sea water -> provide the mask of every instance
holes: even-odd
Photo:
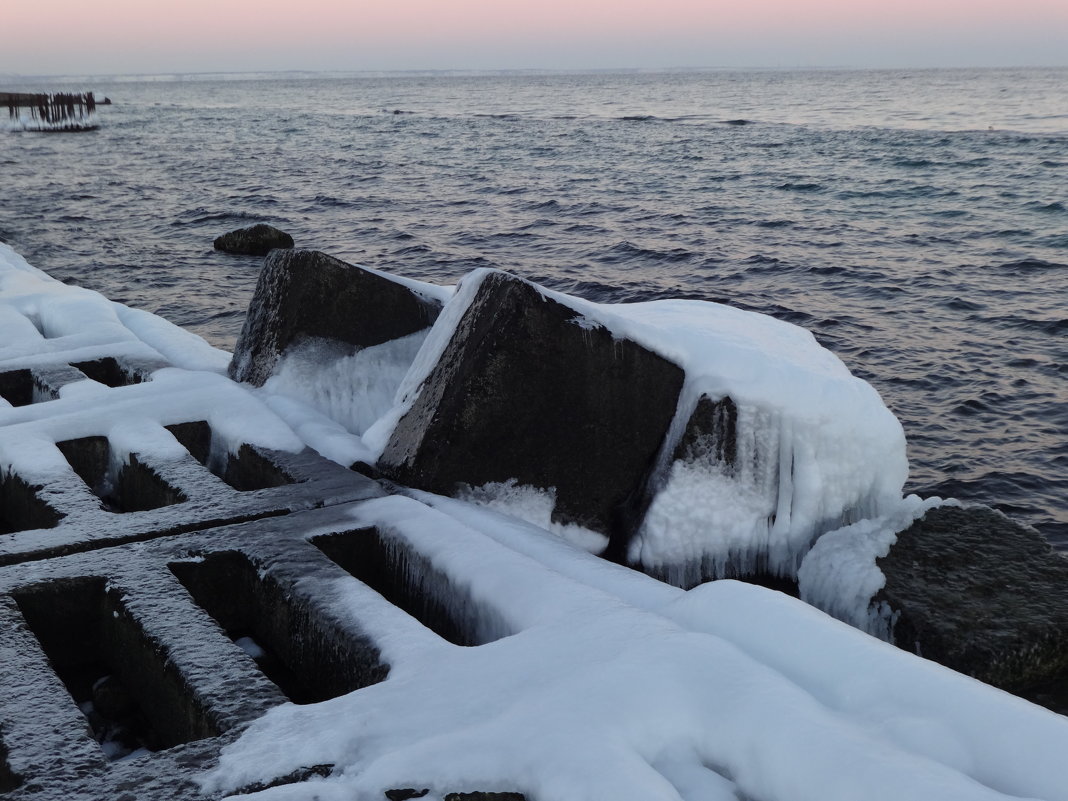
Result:
[[[211,239],[228,230],[264,220],[291,232],[300,247],[317,248],[353,262],[436,282],[452,282],[474,267],[497,267],[592,300],[615,302],[677,297],[717,300],[803,325],[876,388],[907,431],[911,471],[907,491],[987,502],[1044,532],[1057,546],[1068,550],[1068,69],[1031,70],[610,72],[575,74],[226,75],[89,78],[23,83],[3,89],[92,91],[115,102],[99,108],[100,131],[81,134],[38,134],[0,130],[0,237],[48,273],[167,317],[225,348],[235,342],[262,260],[213,252]]]

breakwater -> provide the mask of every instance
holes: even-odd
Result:
[[[503,383],[519,379],[532,397],[556,395],[554,382],[515,375],[510,358],[480,364],[476,339],[488,343],[518,323],[556,334],[553,345],[568,353],[607,343],[605,328],[645,339],[646,324],[495,273],[478,274],[457,292],[375,275],[298,250],[292,259],[324,263],[330,273],[277,284],[280,264],[266,271],[233,371],[260,363],[261,389],[226,378],[230,356],[156,317],[44,276],[0,245],[0,632],[0,793],[13,800],[151,798],[212,801],[281,784],[312,782],[280,792],[332,791],[365,798],[510,801],[597,797],[645,801],[701,783],[730,795],[793,801],[815,797],[854,797],[856,787],[887,789],[867,798],[1054,799],[1068,782],[1063,761],[1047,755],[1068,748],[1068,721],[834,622],[788,595],[733,581],[712,581],[688,592],[592,555],[537,526],[464,502],[371,479],[346,466],[357,436],[297,397],[280,392],[278,380],[309,355],[308,343],[346,365],[345,344],[371,369],[410,358],[404,331],[358,330],[342,342],[320,325],[384,312],[380,288],[351,295],[344,280],[387,282],[390,294],[415,292],[416,328],[431,322],[434,302],[443,303],[420,355],[429,402],[457,397],[456,386],[477,386],[475,412],[441,402],[430,416],[414,406],[399,420],[389,453],[418,438],[409,475],[420,485],[435,452],[465,445],[450,435],[409,436],[422,422],[488,419]],[[672,458],[701,472],[745,481],[728,467],[744,462],[743,411],[702,414],[700,401]],[[953,738],[954,753],[884,723],[889,698],[896,717]],[[522,401],[496,443],[505,449],[517,426],[554,424]],[[477,313],[500,290],[513,297],[518,314],[496,321]],[[649,764],[646,756],[667,737],[680,744],[679,756]],[[578,417],[558,424],[587,431],[589,410],[563,399]],[[598,346],[599,359],[627,371],[630,360]],[[796,460],[798,500],[808,491],[804,460]],[[777,335],[760,348],[800,355]],[[828,693],[826,687],[854,686],[858,671],[866,681],[859,691]],[[306,366],[329,382],[327,360]],[[801,736],[782,739],[783,714]],[[453,461],[457,477],[480,465]],[[568,490],[569,515],[585,504]],[[634,744],[617,745],[619,730],[631,731]],[[770,770],[777,777],[772,791],[760,790]],[[287,332],[262,342],[255,331]],[[566,459],[536,469],[567,470]],[[398,477],[396,459],[378,465]],[[266,317],[289,325],[257,326]],[[521,469],[521,451],[506,454]]]

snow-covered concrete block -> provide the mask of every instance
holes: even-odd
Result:
[[[378,465],[401,484],[453,495],[465,485],[472,488],[511,481],[555,494],[555,519],[626,537],[635,525],[645,481],[674,416],[685,372],[676,364],[608,328],[526,281],[499,271],[473,277],[478,284],[412,405],[396,426]]]
[[[383,680],[389,668],[357,617],[340,608],[330,587],[337,582],[356,582],[307,541],[308,534],[345,532],[355,526],[345,506],[135,544],[0,567],[0,765],[0,789],[6,799],[109,801],[121,798],[209,799],[219,795],[203,792],[195,780],[251,722],[287,700],[300,704],[320,702]],[[329,767],[310,765],[289,775],[265,777],[283,783],[329,772]],[[374,617],[376,604],[391,610],[389,601],[368,590],[367,616]]]
[[[202,420],[169,427],[177,430],[176,439],[190,442],[190,451],[165,459],[154,453],[120,452],[106,436],[91,436],[57,442],[55,447],[63,462],[50,470],[15,462],[0,478],[0,565],[137,540],[144,540],[209,526],[251,520],[324,505],[381,496],[385,493],[375,482],[322,458],[309,449],[296,453],[264,449],[244,442],[232,454],[216,439],[215,450],[200,451],[187,434],[189,426],[208,427]],[[158,429],[161,440],[168,431]]]
[[[236,380],[261,385],[272,375],[278,362],[290,348],[314,348],[321,363],[327,355],[335,359],[425,330],[432,324],[440,311],[440,301],[413,288],[415,282],[405,283],[375,271],[348,264],[321,252],[308,250],[282,251],[271,252],[265,261],[230,367],[230,376]]]

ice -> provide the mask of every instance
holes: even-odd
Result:
[[[477,487],[463,486],[457,493],[457,498],[468,503],[494,510],[528,522],[553,533],[575,546],[592,553],[601,553],[608,544],[608,538],[604,535],[575,524],[562,524],[551,520],[556,503],[555,491],[542,489],[527,485],[520,485],[512,479],[505,482],[493,482]]]
[[[351,353],[345,345],[330,340],[309,339],[289,348],[264,386],[269,394],[282,395],[303,401],[342,425],[352,433],[361,435],[394,405],[394,395],[427,335],[424,331]]]
[[[244,636],[234,640],[234,644],[236,645],[250,657],[255,660],[262,659],[266,654],[263,648],[252,638],[248,636]]]
[[[13,132],[36,131],[59,131],[68,130],[72,127],[89,129],[99,124],[97,114],[86,112],[79,116],[66,120],[62,120],[50,123],[33,116],[30,108],[16,108],[13,116],[9,114],[0,120],[0,131]]]
[[[852,375],[838,357],[821,347],[809,331],[770,317],[704,301],[661,301],[631,304],[598,304],[541,288],[542,294],[572,308],[582,325],[602,325],[619,337],[628,337],[685,368],[686,381],[670,436],[664,444],[653,486],[656,494],[629,557],[684,586],[706,576],[726,576],[762,571],[793,577],[807,549],[822,532],[890,512],[899,501],[908,470],[903,429],[870,385]],[[428,335],[396,393],[397,405],[367,429],[363,440],[372,453],[380,454],[397,422],[407,412],[490,270],[477,270],[464,277]],[[717,400],[729,396],[738,407],[738,458],[733,468],[711,462],[672,462],[670,457],[701,394]]]
[[[738,455],[733,468],[711,460],[663,463],[655,484],[658,491],[639,535],[632,547],[631,558],[686,585],[703,574],[718,576],[765,570],[792,577],[811,542],[826,530],[883,513],[898,503],[908,470],[903,429],[870,385],[851,375],[845,365],[803,329],[766,316],[699,301],[662,301],[610,307],[603,311],[610,327],[677,361],[686,369],[686,383],[674,432],[677,438],[702,393],[714,401],[729,396],[738,407]],[[672,454],[677,439],[666,442],[664,454]]]
[[[800,598],[839,619],[888,642],[892,641],[893,616],[885,604],[873,605],[871,600],[885,584],[885,577],[879,569],[876,560],[885,556],[896,541],[896,534],[905,529],[931,509],[948,503],[937,497],[923,499],[911,494],[902,500],[898,507],[879,517],[864,520],[824,534],[805,557],[798,572]]]
[[[377,455],[368,448],[361,437],[352,433],[339,423],[302,401],[288,397],[257,391],[257,396],[280,418],[286,422],[302,441],[326,458],[346,466],[358,461],[373,463]]]

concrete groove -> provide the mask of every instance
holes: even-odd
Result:
[[[244,443],[231,448],[211,429],[207,408],[201,417],[161,427],[189,452],[176,460],[118,451],[104,422],[97,433],[57,441],[56,470],[14,458],[0,467],[0,771],[0,795],[7,801],[70,799],[121,801],[167,798],[179,801],[217,797],[202,792],[192,777],[217,762],[220,749],[269,708],[291,700],[301,703],[323,700],[382,680],[389,673],[374,643],[333,596],[315,588],[356,580],[305,538],[307,532],[343,534],[356,529],[347,513],[354,503],[388,494],[378,483],[306,450],[295,454]],[[152,380],[152,371],[167,364],[109,356],[62,365],[49,359],[0,372],[0,395],[13,408],[59,399],[61,387],[89,378],[109,388],[98,393]],[[304,771],[271,782],[288,783],[327,773],[330,766],[310,766]],[[7,425],[48,419],[48,415],[14,416]]]

